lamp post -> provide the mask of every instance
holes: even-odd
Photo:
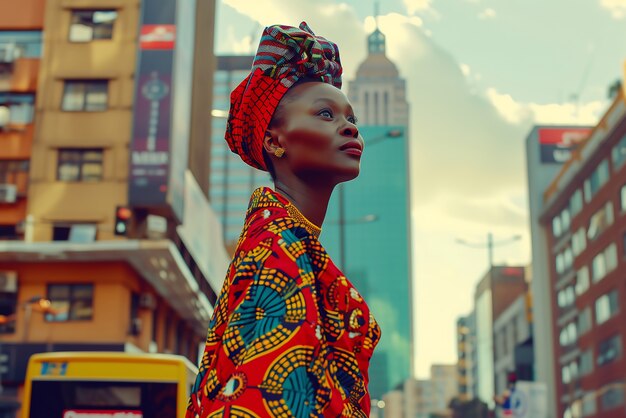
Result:
[[[345,190],[343,184],[338,184],[338,198],[339,214],[338,218],[339,232],[339,254],[340,268],[345,271],[347,267],[345,259],[345,245],[346,241],[345,236],[345,225],[352,222],[346,222],[345,217]],[[401,137],[403,136],[403,131],[399,129],[393,129],[388,131],[384,134],[365,141],[366,147],[383,142],[384,140]],[[374,216],[375,219],[363,222],[355,222],[358,223],[362,223],[371,222],[377,219],[376,215],[366,215],[366,217],[370,216]]]
[[[473,248],[487,248],[488,252],[488,265],[490,271],[493,266],[493,256],[494,246],[502,245],[514,242],[521,239],[521,235],[515,235],[505,240],[494,242],[493,235],[490,231],[487,235],[487,239],[486,243],[470,243],[462,239],[456,239],[457,243]]]

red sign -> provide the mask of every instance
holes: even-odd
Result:
[[[175,46],[176,34],[176,26],[171,24],[146,24],[141,27],[140,40],[140,48],[143,50],[173,50]]]
[[[143,418],[143,414],[139,411],[125,410],[65,410],[63,414],[63,418]]]
[[[540,128],[538,131],[538,135],[539,143],[543,145],[556,145],[566,147],[574,146],[587,138],[591,132],[591,128]]]

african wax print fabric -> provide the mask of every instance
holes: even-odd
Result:
[[[368,366],[374,349],[380,337],[380,329],[365,302],[356,289],[333,263],[319,241],[305,229],[304,225],[290,216],[285,208],[289,201],[268,188],[260,188],[252,195],[241,237],[210,323],[204,354],[188,406],[186,418],[225,417],[369,417]]]
[[[341,88],[342,68],[337,45],[320,36],[316,36],[306,23],[302,22],[298,28],[281,25],[268,26],[263,32],[257,52],[254,59],[250,75],[239,84],[233,91],[230,98],[230,109],[225,138],[231,150],[240,156],[244,162],[258,169],[267,171],[262,151],[262,141],[275,110],[285,93],[301,78],[313,79]]]

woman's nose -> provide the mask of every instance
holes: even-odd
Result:
[[[341,133],[343,136],[357,138],[359,134],[358,129],[353,123],[349,122],[348,122],[341,128]]]

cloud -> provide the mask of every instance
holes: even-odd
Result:
[[[404,0],[405,6],[409,15],[414,15],[418,13],[425,12],[432,12],[433,10],[431,4],[433,0]]]
[[[531,122],[542,124],[595,124],[599,119],[606,107],[606,103],[602,101],[594,101],[580,104],[574,103],[567,103],[561,104],[553,103],[545,104],[516,102],[510,95],[498,93],[495,89],[489,88],[486,92],[486,96],[502,117],[511,124],[524,124]]]
[[[492,19],[496,17],[496,12],[494,9],[490,8],[487,8],[478,14],[478,18],[484,20],[488,19]]]
[[[623,19],[626,15],[626,0],[600,0],[600,5],[611,13],[612,17],[616,19]]]

